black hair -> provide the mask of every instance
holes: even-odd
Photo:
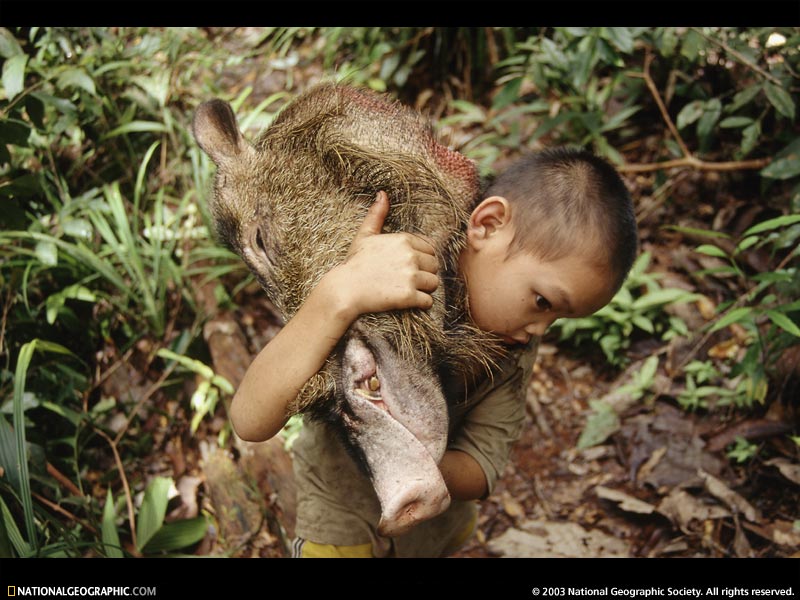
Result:
[[[635,259],[638,246],[638,234],[631,196],[615,168],[605,160],[585,150],[565,147],[559,147],[523,156],[490,182],[482,198],[497,196],[505,197],[511,206],[515,233],[509,251],[509,256],[524,250],[544,260],[554,260],[564,256],[583,243],[594,242],[602,249],[598,259],[609,266],[614,278],[614,291],[620,288]]]

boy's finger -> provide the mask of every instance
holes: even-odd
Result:
[[[416,286],[419,291],[427,292],[429,294],[436,290],[438,287],[440,282],[437,276],[428,272],[421,272],[417,274],[416,281]]]
[[[357,233],[357,237],[362,237],[368,235],[381,234],[384,221],[389,209],[389,202],[386,192],[380,191],[377,195],[375,200],[369,209]]]
[[[427,237],[417,234],[409,233],[412,248],[421,252],[432,255],[435,255],[435,247],[432,242]]]
[[[438,261],[436,257],[430,254],[424,253],[417,253],[417,265],[419,270],[434,274],[438,273],[439,267]]]

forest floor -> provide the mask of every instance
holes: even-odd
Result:
[[[555,556],[580,557],[625,556],[650,557],[797,556],[800,551],[800,472],[797,447],[785,434],[798,426],[798,400],[786,397],[750,411],[686,412],[678,406],[668,368],[689,352],[685,344],[640,338],[631,345],[632,367],[621,373],[611,370],[596,356],[581,356],[547,338],[542,344],[527,398],[528,411],[524,432],[494,493],[482,502],[477,533],[454,557]],[[150,469],[171,471],[184,498],[201,498],[188,510],[185,502],[175,513],[185,517],[204,509],[217,516],[217,538],[205,540],[197,554],[227,552],[237,556],[285,557],[291,532],[292,493],[285,456],[272,445],[268,457],[255,473],[241,461],[251,451],[238,444],[229,452],[216,450],[216,436],[224,426],[226,416],[221,410],[215,419],[205,421],[195,435],[175,429],[157,441],[157,452],[164,452]],[[637,204],[642,249],[652,253],[651,269],[664,274],[663,284],[698,292],[711,302],[720,297],[721,284],[709,279],[707,285],[689,275],[702,266],[691,252],[694,242],[662,228],[663,224],[712,227],[719,231],[740,231],[769,211],[757,190],[721,184],[716,174],[684,170],[672,172],[667,194],[652,174],[625,177]],[[251,287],[235,298],[236,312],[214,317],[239,326],[233,333],[217,335],[218,353],[211,347],[215,370],[234,380],[280,326],[258,289]],[[233,96],[245,85],[253,85],[252,104],[285,87],[285,72],[254,61],[247,61],[223,77]],[[604,443],[580,451],[575,448],[589,413],[589,400],[604,398],[620,404],[620,429]],[[656,353],[663,357],[657,390],[634,403],[614,396],[614,391],[633,377],[642,360]],[[737,434],[760,444],[758,456],[739,465],[725,454]],[[704,324],[703,307],[693,303],[678,309],[692,331]],[[321,67],[311,65],[303,74],[295,72],[294,86],[301,89],[322,76]],[[647,162],[647,140],[625,152],[630,162]],[[724,331],[706,343],[702,351],[735,340],[736,331]],[[277,465],[275,473],[266,473],[264,464]],[[797,374],[797,354],[788,370]],[[237,481],[247,482],[236,495]],[[164,408],[177,417],[176,408]]]

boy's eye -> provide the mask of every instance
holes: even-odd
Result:
[[[543,311],[550,310],[552,307],[549,301],[545,298],[539,294],[536,294],[536,304],[539,309]]]

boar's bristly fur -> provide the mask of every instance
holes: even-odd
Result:
[[[469,160],[437,143],[426,120],[413,111],[374,93],[334,84],[321,84],[291,101],[250,146],[240,135],[231,109],[224,103],[215,100],[200,106],[194,124],[199,143],[219,166],[210,207],[220,239],[244,259],[284,318],[290,319],[322,276],[345,259],[352,239],[378,191],[386,190],[391,204],[383,231],[404,231],[423,235],[434,243],[444,284],[435,292],[432,310],[410,310],[364,315],[359,320],[362,329],[380,332],[406,361],[437,371],[441,366],[468,374],[489,366],[502,351],[496,338],[479,330],[470,322],[463,285],[456,273],[459,253],[465,244],[465,223],[479,192],[478,172]],[[337,391],[340,358],[334,353],[320,372],[308,382],[290,409],[292,413],[312,409],[313,413],[330,411]],[[217,119],[216,140],[206,141],[208,127],[197,126],[204,119]]]
[[[382,509],[377,532],[393,537],[447,509],[451,498],[438,466],[447,447],[448,410],[439,375],[468,379],[488,370],[504,350],[498,338],[477,328],[470,319],[465,285],[458,273],[458,257],[466,242],[466,223],[480,191],[474,163],[438,143],[426,121],[413,111],[372,92],[327,83],[311,89],[290,102],[251,145],[239,131],[231,107],[217,99],[200,105],[192,123],[196,140],[217,165],[214,193],[208,204],[220,239],[243,258],[283,317],[290,320],[325,273],[345,260],[352,242],[379,190],[387,192],[391,206],[384,223],[384,232],[407,232],[424,236],[435,246],[441,282],[430,310],[413,309],[361,315],[349,328],[317,374],[311,378],[286,410],[289,414],[300,412],[332,425],[345,447],[370,477]]]

